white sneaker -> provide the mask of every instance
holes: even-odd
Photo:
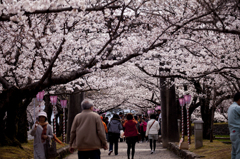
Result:
[[[110,154],[114,151],[110,150],[108,154],[108,155],[112,155]]]
[[[153,154],[153,152],[155,151],[151,150],[151,154]]]

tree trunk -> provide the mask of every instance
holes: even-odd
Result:
[[[21,143],[27,143],[28,141],[28,133],[27,135],[28,125],[27,116],[26,109],[20,109],[20,110],[18,114],[18,118],[17,116],[18,121],[17,123],[18,127],[17,136],[16,136],[18,141]]]
[[[178,124],[177,117],[177,107],[176,100],[175,85],[172,85],[169,90],[169,103],[168,120],[168,141],[171,142],[179,142]]]
[[[203,124],[203,138],[206,139],[210,139],[211,125],[212,113],[212,109],[209,109],[209,101],[208,103],[206,99],[204,99],[202,104],[201,109],[202,119],[204,123]]]
[[[5,112],[7,111],[6,102],[7,96],[7,92],[5,91],[3,91],[1,95],[0,93],[0,109],[1,107],[0,112],[0,145],[2,146],[7,145],[6,136],[5,134],[6,124]]]
[[[28,136],[27,132],[28,128],[27,113],[27,111],[26,111],[28,106],[32,100],[32,98],[28,98],[24,101],[25,102],[21,104],[19,109],[17,119],[18,117],[18,124],[17,122],[18,127],[17,134],[17,140],[21,143],[27,143],[28,141]]]
[[[161,101],[161,109],[162,121],[161,125],[162,129],[161,127],[162,136],[161,134],[162,138],[162,142],[163,148],[166,148],[168,145],[167,128],[167,92],[166,90],[167,88],[165,83],[166,79],[164,78],[160,78],[160,85]]]
[[[70,140],[70,136],[71,126],[75,116],[82,111],[81,106],[81,102],[83,101],[84,97],[84,92],[79,93],[70,95],[70,102],[68,110],[68,116],[67,131],[67,142],[68,144]]]
[[[8,98],[8,102],[6,104],[5,102],[7,109],[7,114],[6,125],[6,129],[5,133],[7,138],[7,145],[14,146],[21,146],[20,142],[16,139],[17,131],[17,118],[19,107],[20,106],[22,102],[21,100],[23,100],[19,97],[20,95],[20,93],[17,88],[13,87],[8,93],[7,100]]]

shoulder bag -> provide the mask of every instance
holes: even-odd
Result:
[[[154,121],[149,128],[149,130],[150,130],[152,126],[155,122],[155,119]]]
[[[46,145],[46,158],[48,159],[52,158],[56,158],[58,154],[57,153],[56,147],[56,143],[52,138],[49,142],[48,140],[45,145]]]

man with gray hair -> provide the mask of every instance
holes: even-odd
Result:
[[[76,115],[73,122],[71,129],[70,136],[70,141],[69,143],[70,147],[69,149],[71,153],[74,151],[74,147],[78,149],[78,158],[81,159],[100,159],[100,148],[108,149],[107,144],[105,130],[100,117],[97,113],[93,112],[93,103],[92,101],[88,99],[84,99],[81,104],[82,110],[82,112]]]

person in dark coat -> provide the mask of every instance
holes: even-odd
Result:
[[[108,130],[108,140],[110,144],[109,147],[109,151],[108,155],[112,155],[111,154],[113,151],[113,143],[114,145],[114,151],[115,155],[118,155],[118,140],[120,137],[120,130],[123,130],[122,124],[118,115],[116,114],[114,114],[113,117],[107,126]]]

